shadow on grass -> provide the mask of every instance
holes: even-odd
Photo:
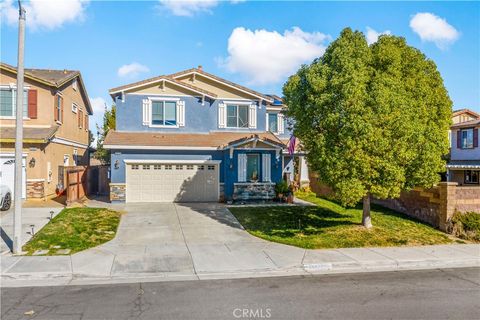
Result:
[[[324,233],[325,229],[332,228],[339,226],[360,225],[360,223],[354,222],[355,216],[348,213],[341,214],[327,208],[321,207],[290,206],[286,207],[278,206],[280,207],[257,207],[235,208],[230,208],[230,210],[237,218],[243,226],[251,232],[260,232],[265,235],[286,238],[292,237],[298,234],[309,235],[314,235]]]

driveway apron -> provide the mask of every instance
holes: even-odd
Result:
[[[247,233],[236,219],[222,204],[212,203],[190,203],[174,204],[143,203],[139,204],[126,204],[120,209],[126,212],[122,217],[116,237],[111,241],[99,247],[72,256],[73,272],[78,274],[95,272],[99,276],[142,276],[146,274],[188,276],[203,274],[226,273],[238,271],[257,271],[274,269],[278,267],[269,256],[266,249],[273,245]],[[97,266],[89,267],[86,261],[96,261]],[[304,251],[299,249],[299,260],[295,259],[298,264]]]

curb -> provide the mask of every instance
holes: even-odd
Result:
[[[31,274],[32,273],[20,273],[2,274],[0,280],[3,287],[24,287],[47,286],[84,285],[97,285],[146,282],[185,281],[220,280],[268,277],[309,276],[333,274],[341,274],[364,273],[435,269],[480,267],[480,258],[475,259],[455,260],[446,261],[444,260],[423,260],[419,261],[412,260],[390,263],[380,263],[376,264],[372,263],[326,263],[304,264],[300,266],[286,269],[247,270],[243,271],[189,274],[185,273],[149,273],[121,274],[113,276],[109,276],[78,274],[68,272],[60,273],[51,273],[47,272]]]

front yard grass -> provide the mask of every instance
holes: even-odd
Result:
[[[444,244],[452,243],[459,241],[428,225],[401,214],[379,206],[372,206],[371,212],[373,227],[369,231],[361,225],[362,213],[362,208],[345,208],[333,202],[319,198],[313,193],[307,193],[297,192],[296,197],[313,203],[317,206],[281,206],[259,207],[233,207],[229,209],[250,234],[271,241],[309,249],[358,247],[401,246]]]
[[[32,255],[36,250],[48,250],[47,255],[51,255],[62,254],[62,250],[66,249],[70,249],[69,255],[89,248],[97,246],[114,238],[120,219],[120,213],[112,210],[101,208],[95,208],[81,207],[79,208],[69,208],[63,210],[38,232],[34,236],[28,243],[24,245],[23,249],[28,255]]]

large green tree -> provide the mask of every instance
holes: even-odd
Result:
[[[110,154],[109,150],[103,148],[104,139],[110,130],[115,130],[116,126],[116,106],[113,104],[110,109],[106,108],[103,119],[103,123],[101,127],[97,126],[97,130],[98,134],[97,139],[97,149],[94,155],[95,158],[100,160],[104,164],[110,163]]]
[[[435,63],[418,50],[407,45],[404,38],[384,35],[375,43],[369,46],[363,33],[346,28],[341,34],[326,50],[325,54],[308,65],[304,65],[285,84],[283,90],[285,102],[288,106],[287,115],[293,119],[295,135],[300,138],[305,149],[310,168],[318,172],[320,179],[331,187],[342,204],[351,207],[363,199],[363,226],[371,228],[370,209],[370,196],[383,199],[399,196],[401,191],[417,186],[430,187],[439,181],[439,172],[445,171],[445,163],[442,156],[448,153],[448,131],[451,118],[451,102]]]

